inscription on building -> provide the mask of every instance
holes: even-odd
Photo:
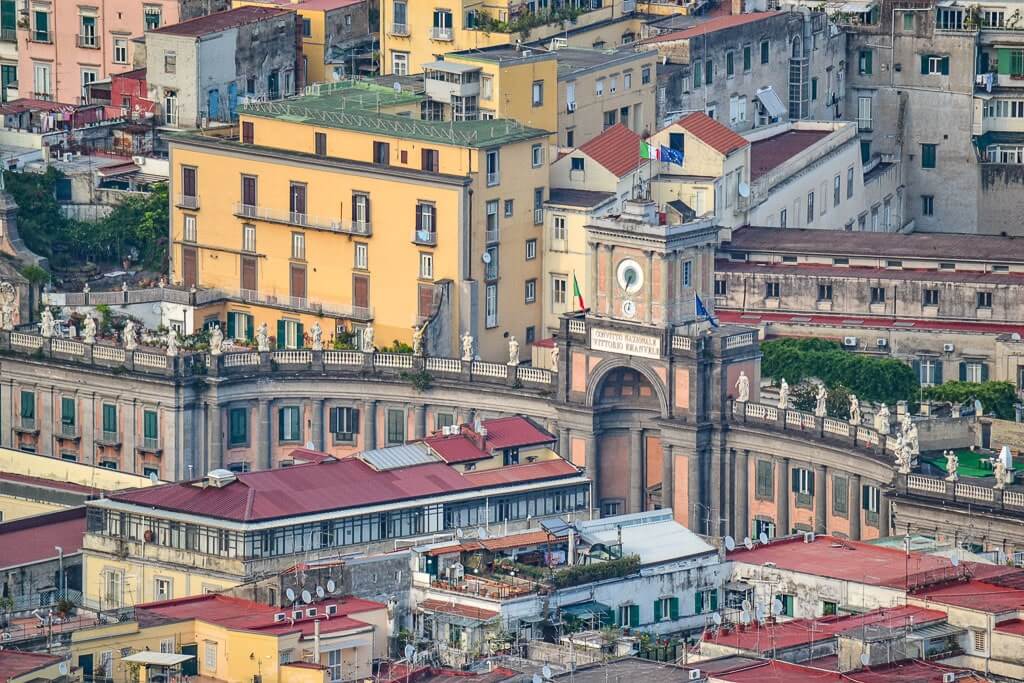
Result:
[[[592,328],[591,335],[591,348],[595,350],[619,353],[656,359],[661,357],[661,339],[657,336]]]

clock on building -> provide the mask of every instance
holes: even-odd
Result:
[[[643,271],[640,266],[635,260],[627,258],[620,262],[617,269],[617,278],[619,285],[626,293],[631,294],[638,292],[643,285],[644,279]]]
[[[636,313],[636,304],[631,300],[627,299],[622,302],[621,310],[624,317],[629,318],[633,318]]]

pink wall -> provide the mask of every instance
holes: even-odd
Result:
[[[98,80],[131,69],[132,48],[131,39],[144,33],[144,8],[160,8],[162,26],[179,22],[179,3],[175,0],[92,0],[88,5],[96,8],[95,47],[78,47],[82,12],[77,3],[51,1],[45,4],[49,7],[49,42],[35,41],[35,13],[30,10],[29,27],[18,27],[18,64],[19,92],[22,97],[35,97],[34,64],[48,64],[50,71],[50,98],[63,103],[76,104],[81,102],[83,69],[95,71]],[[126,39],[128,47],[126,63],[114,63],[114,45],[115,39]],[[31,8],[42,6],[32,3]]]

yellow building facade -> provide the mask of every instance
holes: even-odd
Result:
[[[173,281],[212,290],[196,320],[226,322],[228,336],[250,340],[265,322],[277,348],[300,348],[314,323],[320,322],[326,344],[334,334],[360,334],[372,324],[377,347],[411,341],[413,326],[428,321],[428,349],[437,354],[454,354],[463,331],[475,336],[480,357],[500,357],[506,352],[506,334],[528,341],[539,326],[540,311],[524,298],[525,282],[539,277],[538,244],[547,185],[546,144],[550,132],[508,120],[428,121],[419,119],[423,98],[365,83],[345,82],[290,101],[243,107],[235,136],[182,135],[170,142],[172,181],[171,271]]]

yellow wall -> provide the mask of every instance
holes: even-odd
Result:
[[[148,478],[126,472],[91,466],[83,464],[45,457],[5,448],[0,448],[0,471],[61,481],[71,482],[108,491],[114,491],[126,488],[134,488],[153,485]]]
[[[585,226],[593,217],[601,214],[610,206],[617,206],[614,197],[610,202],[590,210],[549,204],[546,208],[545,215],[544,279],[542,295],[544,337],[550,337],[559,330],[559,317],[578,308],[578,301],[573,295],[573,276],[574,272],[581,289],[585,305],[592,306],[594,294],[592,290]],[[566,277],[566,302],[558,304],[554,302],[551,282],[555,276]],[[565,219],[567,239],[559,242],[554,239],[554,222],[557,216]]]
[[[599,69],[561,79],[558,85],[558,145],[568,148],[567,131],[573,129],[573,146],[578,147],[604,131],[604,112],[617,111],[616,122],[623,122],[617,117],[621,109],[628,106],[630,111],[629,128],[638,134],[650,133],[656,129],[656,103],[655,99],[656,77],[656,54],[640,55],[628,63],[619,63]],[[570,77],[575,84],[575,112],[567,112],[567,89]],[[596,82],[604,78],[604,94],[596,96]],[[649,69],[650,77],[648,83],[643,83],[644,68]],[[610,87],[613,76],[616,81],[616,92],[612,94]],[[627,72],[631,82],[627,89],[626,82]]]
[[[9,521],[25,517],[57,511],[65,508],[65,506],[43,501],[30,500],[6,495],[0,495],[0,521]]]
[[[483,75],[490,77],[493,83],[492,99],[483,99],[483,92],[479,103],[480,109],[494,111],[496,118],[510,118],[528,126],[554,132],[558,124],[557,60],[554,54],[535,60],[515,60],[511,63],[474,58],[472,54],[447,55],[446,61],[469,64],[481,67]],[[534,81],[542,81],[544,92],[542,106],[533,106],[532,89]]]
[[[124,559],[83,548],[83,588],[84,598],[88,605],[106,608],[139,604],[158,600],[155,590],[156,577],[170,579],[172,583],[172,598],[177,598],[224,590],[239,584],[242,580],[242,576],[233,577],[217,571],[205,570],[198,566],[190,570],[171,568],[166,562],[130,556]],[[120,571],[124,578],[123,605],[103,600],[105,573],[109,571]],[[174,552],[182,556],[186,555],[203,556],[151,546],[146,547],[143,553],[155,555],[160,552]],[[176,566],[189,566],[183,557]],[[87,544],[91,536],[86,535]]]
[[[23,676],[17,675],[6,679],[8,683],[38,683],[41,681],[53,681],[62,680],[73,681],[80,680],[73,674],[67,676],[61,673],[61,665],[65,662],[56,662],[48,666],[37,669]]]

